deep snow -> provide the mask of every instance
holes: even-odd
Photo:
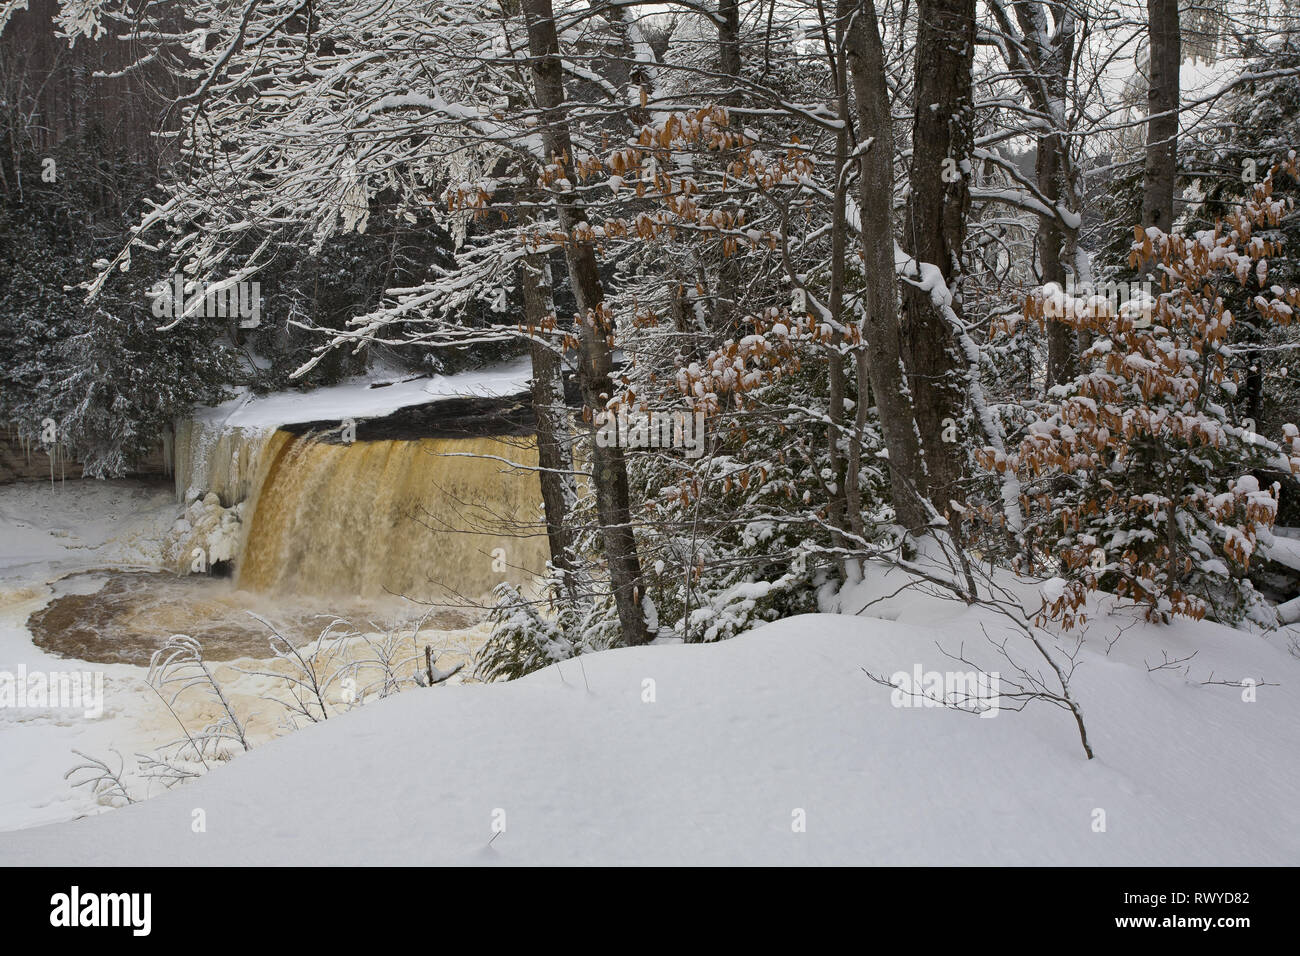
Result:
[[[563,663],[512,683],[407,691],[259,747],[199,780],[138,805],[83,820],[5,834],[0,863],[85,864],[775,863],[780,864],[1293,864],[1300,860],[1300,832],[1293,809],[1300,776],[1300,705],[1294,687],[1299,661],[1286,651],[1287,635],[1254,636],[1210,624],[1134,625],[1106,654],[1106,642],[1135,619],[1130,611],[1097,622],[1074,679],[1098,759],[1086,761],[1069,714],[1044,704],[987,719],[940,708],[894,707],[890,689],[872,682],[862,670],[961,669],[935,647],[964,650],[990,671],[998,667],[981,634],[996,618],[910,591],[854,617],[857,607],[901,582],[878,576],[842,597],[847,613],[793,617],[719,644],[618,649]],[[1148,671],[1164,651],[1175,659],[1196,651],[1190,671]],[[1265,677],[1252,704],[1235,688],[1201,683]],[[193,810],[205,811],[207,832],[192,832]],[[1094,831],[1097,809],[1105,811],[1106,832]],[[793,827],[798,809],[806,813],[806,833]],[[654,702],[645,702],[645,680],[653,680]],[[493,837],[502,810],[506,829]]]

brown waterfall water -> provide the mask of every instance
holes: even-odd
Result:
[[[85,660],[147,665],[150,655],[176,633],[200,639],[211,661],[268,657],[268,629],[246,611],[264,616],[297,646],[314,639],[333,615],[365,632],[424,617],[421,644],[454,633],[458,653],[470,653],[486,634],[480,623],[491,588],[506,581],[526,587],[544,569],[547,551],[532,438],[493,438],[392,440],[332,444],[284,432],[179,430],[177,487],[183,499],[213,491],[228,505],[244,501],[242,539],[232,578],[113,570],[67,579],[49,604],[27,622],[36,643],[48,651]]]
[[[235,568],[239,588],[266,594],[320,595],[347,598],[395,594],[418,600],[481,599],[503,580],[524,585],[544,569],[547,544],[540,518],[540,492],[532,440],[495,438],[394,440],[331,444],[277,430],[261,450],[256,489],[247,509],[245,540]]]

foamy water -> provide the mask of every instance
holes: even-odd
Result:
[[[349,445],[331,444],[276,431],[255,458],[261,463],[245,510],[247,526],[236,573],[239,584],[258,593],[379,596],[389,592],[423,600],[463,595],[476,599],[504,581],[522,585],[541,573],[547,557],[547,543],[540,517],[541,490],[535,472],[512,467],[508,462],[536,466],[536,453],[533,447],[490,438],[360,442]]]
[[[55,597],[26,621],[34,644],[55,655],[98,663],[122,663],[148,666],[152,655],[174,635],[190,636],[201,642],[206,660],[218,661],[270,657],[269,641],[277,632],[297,647],[314,640],[333,619],[342,618],[361,631],[379,631],[389,626],[409,626],[423,618],[423,630],[463,630],[481,616],[472,609],[427,608],[394,599],[346,600],[292,599],[268,596],[237,587],[230,580],[199,575],[180,576],[166,572],[139,572],[110,570],[73,575],[53,583]]]

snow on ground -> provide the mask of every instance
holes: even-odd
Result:
[[[0,486],[0,583],[90,567],[161,567],[157,544],[179,512],[170,484],[150,484],[131,480],[109,481],[24,482]]]
[[[195,419],[207,425],[219,423],[231,428],[271,428],[299,422],[330,419],[382,417],[404,408],[450,397],[509,396],[526,390],[531,376],[531,365],[527,358],[462,373],[416,378],[384,384],[372,377],[304,392],[279,392],[264,396],[242,394],[218,406],[198,410]]]
[[[170,487],[129,481],[71,481],[64,483],[19,483],[0,487],[0,673],[88,671],[103,673],[105,710],[97,719],[84,719],[84,711],[0,707],[0,830],[66,819],[101,809],[85,791],[75,790],[62,777],[77,761],[72,749],[109,757],[112,746],[129,753],[139,737],[131,732],[139,709],[129,704],[147,694],[138,667],[78,663],[51,655],[34,646],[25,625],[29,616],[48,602],[54,592],[50,584],[62,575],[94,568],[117,567],[158,568],[158,544],[179,510]]]
[[[1300,782],[1300,661],[1287,652],[1288,633],[1259,637],[1205,623],[1137,624],[1132,611],[1119,611],[1094,623],[1074,678],[1098,759],[1085,760],[1070,714],[1041,703],[988,718],[937,707],[899,707],[865,672],[960,669],[935,646],[965,653],[986,670],[1008,669],[984,641],[983,629],[997,635],[997,616],[912,592],[853,611],[900,585],[901,578],[877,575],[841,596],[842,613],[796,616],[719,644],[650,646],[589,655],[506,684],[410,690],[261,746],[198,780],[146,802],[79,821],[6,834],[0,850],[3,864],[588,864],[1293,864],[1300,856],[1294,801]],[[1203,683],[1264,677],[1252,704],[1239,688]],[[1194,653],[1189,669],[1148,671],[1148,665]],[[207,832],[192,832],[195,809],[204,810]],[[1013,655],[1032,661],[1012,639]]]

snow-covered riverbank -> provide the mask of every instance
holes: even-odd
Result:
[[[718,644],[620,649],[566,662],[508,684],[411,690],[266,744],[192,783],[137,806],[81,821],[8,834],[0,849],[2,863],[324,864],[439,863],[1293,864],[1300,856],[1293,797],[1300,782],[1300,661],[1288,651],[1288,633],[1256,636],[1206,623],[1138,624],[1130,611],[1097,618],[1080,653],[1072,687],[1084,709],[1096,759],[1085,759],[1070,713],[1042,702],[989,719],[936,707],[906,707],[865,673],[962,668],[940,650],[963,654],[989,672],[1008,665],[985,641],[982,628],[997,636],[997,617],[911,592],[853,611],[902,583],[896,576],[875,578],[842,596],[843,613],[795,617]],[[1219,682],[1262,679],[1253,695]],[[1154,670],[1149,667],[1194,653],[1182,667]],[[194,832],[195,811],[202,810],[206,831]]]
[[[133,800],[147,799],[164,790],[163,781],[146,774],[138,759],[180,738],[183,732],[196,733],[221,716],[202,690],[187,692],[168,709],[146,680],[149,654],[179,632],[202,640],[214,674],[245,726],[250,743],[260,744],[285,732],[287,684],[243,671],[267,671],[271,632],[248,611],[271,621],[301,649],[339,614],[355,625],[328,649],[332,664],[371,660],[380,644],[408,677],[421,662],[424,645],[433,645],[443,668],[467,662],[486,635],[485,625],[449,611],[430,616],[417,631],[413,623],[429,611],[392,600],[269,596],[240,591],[232,582],[200,575],[177,577],[163,566],[164,540],[181,510],[168,486],[130,482],[70,481],[54,487],[33,483],[0,486],[0,722],[0,831],[74,819],[120,806],[122,799],[72,785],[84,775],[64,776],[83,760],[78,752],[123,768],[123,780]],[[349,670],[360,702],[376,668],[362,663]],[[41,625],[41,646],[33,643],[32,614],[52,614]],[[76,682],[60,705],[48,687]],[[389,641],[379,629],[403,621],[398,638]],[[341,710],[350,705],[337,686],[329,705]],[[83,684],[94,700],[81,697]]]
[[[121,481],[103,482],[18,483],[0,488],[0,672],[102,671],[105,712],[90,720],[80,710],[0,707],[0,831],[60,820],[102,809],[90,794],[74,789],[62,777],[78,761],[72,750],[108,755],[112,747],[128,754],[143,741],[138,726],[148,693],[140,669],[123,665],[85,664],[50,654],[33,645],[25,621],[54,595],[52,583],[63,576],[90,569],[131,567],[147,569],[159,568],[159,543],[179,511],[169,485]]]

